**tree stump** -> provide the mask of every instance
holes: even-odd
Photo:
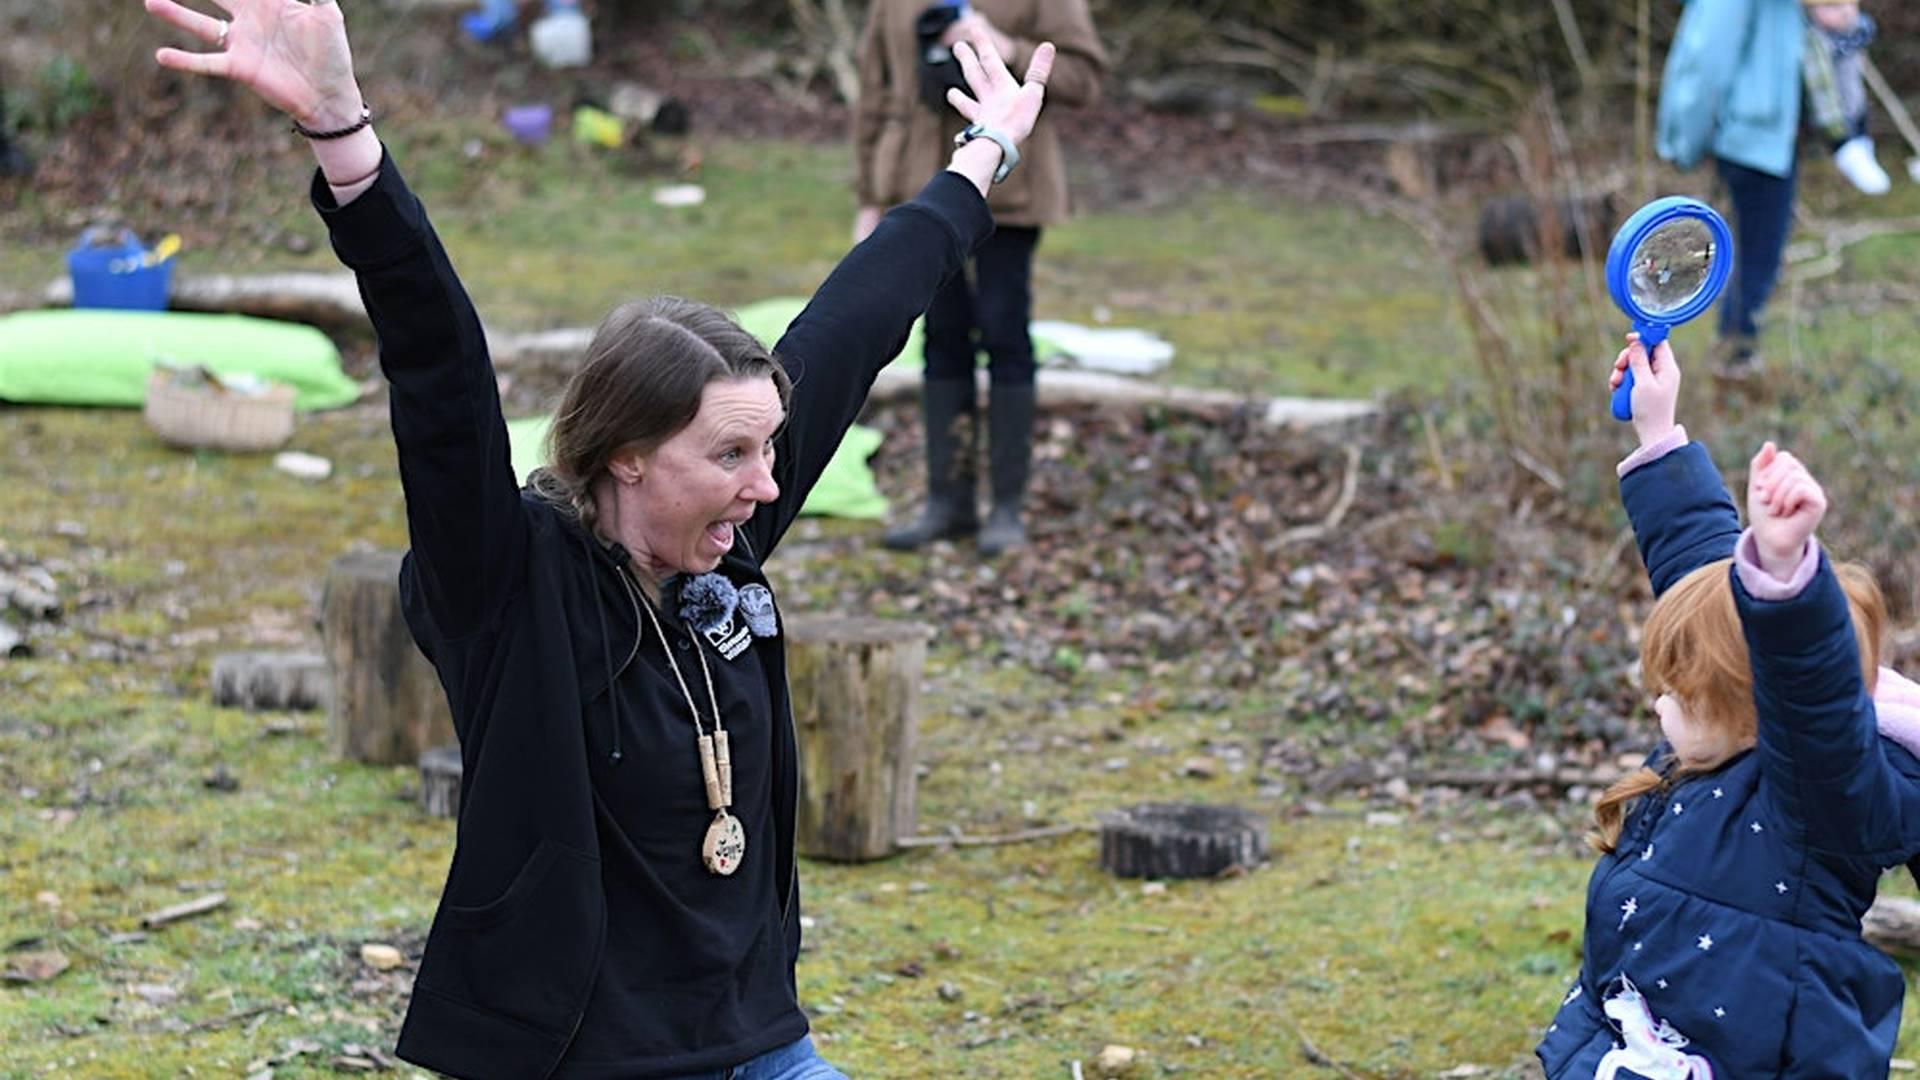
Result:
[[[213,702],[221,706],[235,706],[250,710],[305,710],[325,707],[331,677],[324,657],[311,653],[259,652],[224,653],[214,659],[211,677]]]
[[[419,757],[421,806],[427,814],[434,817],[454,818],[458,815],[463,762],[458,745],[433,747]]]
[[[1543,253],[1552,252],[1567,258],[1603,257],[1618,219],[1616,197],[1603,193],[1578,201],[1562,196],[1544,206],[1529,196],[1502,196],[1491,199],[1482,207],[1478,230],[1478,247],[1488,265],[1539,263]]]
[[[1188,804],[1144,804],[1115,812],[1102,822],[1100,866],[1117,876],[1133,878],[1181,878],[1214,877],[1233,868],[1251,868],[1265,859],[1266,825],[1262,817],[1235,807]]]
[[[1920,956],[1920,901],[1894,897],[1879,897],[1862,919],[1863,938],[1884,952],[1897,956]]]
[[[322,600],[322,632],[325,657],[331,673],[328,707],[330,740],[335,753],[350,760],[375,764],[413,764],[427,748],[455,741],[450,711],[435,671],[413,643],[401,612],[397,585],[402,553],[390,551],[353,552],[336,560],[329,569]]]
[[[848,616],[786,616],[789,680],[799,748],[798,851],[805,856],[842,861],[866,861],[892,855],[900,837],[912,835],[915,827],[917,717],[919,688],[930,628],[918,623]]]

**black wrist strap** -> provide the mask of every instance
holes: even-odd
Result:
[[[361,114],[358,120],[350,126],[332,131],[318,132],[307,129],[296,121],[292,125],[292,132],[309,140],[330,140],[342,138],[352,134],[370,125],[372,118],[370,105],[363,102]]]

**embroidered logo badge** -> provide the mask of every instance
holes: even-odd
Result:
[[[771,591],[764,585],[752,584],[740,589],[722,575],[710,572],[684,581],[679,588],[681,617],[705,636],[724,659],[734,660],[745,651],[753,637],[772,637],[778,634],[778,620]]]
[[[725,660],[736,659],[747,647],[750,641],[750,633],[746,626],[737,624],[733,618],[729,617],[724,622],[703,631],[707,639]]]

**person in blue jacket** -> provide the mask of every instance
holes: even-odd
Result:
[[[425,213],[372,129],[338,7],[329,0],[220,0],[221,19],[163,0],[145,0],[147,9],[213,51],[159,50],[164,67],[235,80],[290,117],[320,165],[311,193],[338,256],[355,274],[380,343],[411,546],[398,582],[409,631],[436,668],[451,705],[463,763],[455,852],[418,968],[397,1049],[402,1058],[457,1077],[841,1079],[815,1052],[794,983],[801,928],[794,851],[798,768],[779,611],[762,569],[914,320],[993,228],[984,195],[1008,147],[1021,143],[1039,114],[1054,50],[1040,44],[1023,82],[1008,72],[987,41],[957,47],[972,92],[949,99],[976,127],[929,182],[842,260],[770,352],[715,308],[670,298],[623,305],[599,329],[554,418],[551,464],[523,490],[515,483],[497,386],[480,321]]]
[[[1688,170],[1710,155],[1733,203],[1735,268],[1722,300],[1718,322],[1724,374],[1740,377],[1757,367],[1759,316],[1775,286],[1791,225],[1797,173],[1796,150],[1801,107],[1802,53],[1808,22],[1801,0],[1687,0],[1666,60],[1658,105],[1656,149],[1660,157]]]
[[[1767,443],[1753,460],[1748,493],[1751,527],[1744,532],[1712,460],[1673,420],[1680,372],[1666,344],[1651,357],[1634,341],[1615,365],[1635,371],[1634,420],[1642,446],[1620,465],[1622,495],[1658,599],[1643,634],[1642,671],[1665,737],[1642,768],[1608,790],[1596,806],[1594,843],[1603,853],[1589,885],[1582,969],[1536,1051],[1549,1077],[1885,1077],[1898,1028],[1905,982],[1896,964],[1861,939],[1859,918],[1873,902],[1881,872],[1920,853],[1920,759],[1881,732],[1873,697],[1885,607],[1869,574],[1831,564],[1812,535],[1827,509],[1823,491],[1801,463]]]

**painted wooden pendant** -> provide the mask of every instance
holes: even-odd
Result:
[[[743,860],[746,841],[744,828],[739,820],[722,809],[717,814],[706,833],[703,845],[703,859],[709,871],[717,875],[729,876],[739,868]]]

